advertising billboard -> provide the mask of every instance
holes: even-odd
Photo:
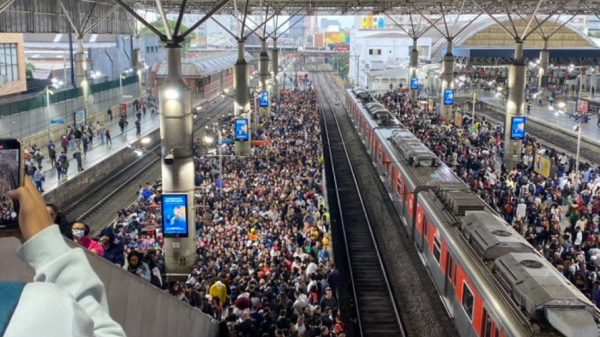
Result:
[[[188,237],[187,208],[187,194],[162,194],[162,229],[165,237]]]
[[[453,105],[454,103],[454,89],[446,89],[444,92],[444,105]]]
[[[525,135],[525,126],[526,118],[523,116],[516,116],[511,118],[511,133],[510,135],[512,140],[520,140],[524,139]]]
[[[418,78],[416,77],[412,77],[410,83],[410,89],[414,90],[418,90]]]
[[[259,97],[259,106],[262,107],[269,107],[269,102],[268,91],[261,91]]]
[[[249,140],[248,119],[236,119],[235,122],[235,140],[238,141],[247,141]]]

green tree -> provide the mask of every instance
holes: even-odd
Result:
[[[349,58],[350,54],[348,53],[336,53],[333,59],[334,66],[335,66],[337,70],[343,79],[348,70],[349,64]]]
[[[30,62],[26,62],[25,69],[26,67],[26,78],[28,79],[32,79],[33,77],[33,73],[36,69],[35,65],[34,64]]]
[[[191,42],[195,37],[196,33],[191,33],[186,37],[184,41],[181,45],[182,49],[182,56],[186,56],[188,52]],[[165,28],[162,20],[160,19],[150,24],[163,34],[165,33]],[[141,29],[140,34],[142,36],[153,36],[155,35],[151,30],[146,27]],[[174,20],[167,20],[171,33],[173,33],[175,29],[176,21]],[[189,27],[183,24],[180,24],[179,33],[180,34],[188,30]],[[164,47],[164,43],[160,43],[163,45]]]

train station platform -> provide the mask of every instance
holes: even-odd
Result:
[[[51,192],[63,183],[67,181],[75,178],[82,172],[104,161],[139,139],[143,138],[150,134],[159,128],[160,124],[160,119],[158,113],[153,117],[149,111],[141,117],[141,137],[136,137],[135,118],[134,114],[128,115],[127,121],[129,123],[122,134],[117,122],[109,126],[112,142],[112,146],[95,137],[93,143],[88,149],[87,154],[83,157],[82,164],[84,170],[80,172],[78,171],[77,162],[73,157],[74,150],[68,149],[67,156],[70,163],[67,178],[62,178],[59,182],[56,168],[52,168],[51,162],[47,154],[47,150],[46,145],[40,145],[44,154],[43,167],[45,174],[45,181],[43,185],[44,194]],[[206,99],[194,98],[192,105],[195,107],[205,103]],[[61,150],[59,142],[55,142],[58,155]],[[116,121],[117,117],[113,120]]]
[[[568,136],[578,137],[578,133],[574,129],[578,123],[574,118],[570,118],[566,111],[566,107],[559,109],[565,113],[558,113],[557,101],[554,104],[554,109],[552,109],[546,100],[542,106],[532,102],[531,113],[525,117],[554,130],[560,131]],[[597,126],[597,116],[591,114],[587,123],[581,123],[582,131],[582,139],[588,142],[596,145],[600,145],[600,127]],[[478,92],[478,100],[494,108],[496,111],[504,113],[506,108],[505,100],[497,97],[493,94],[488,92]]]

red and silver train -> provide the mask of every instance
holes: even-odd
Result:
[[[442,162],[383,106],[371,98],[365,90],[357,88],[347,90],[345,104],[353,122],[389,193],[393,203],[422,258],[449,314],[453,319],[461,336],[468,337],[566,336],[579,337],[599,337],[598,312],[592,302],[568,281],[521,236],[476,195]]]

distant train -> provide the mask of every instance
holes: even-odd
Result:
[[[391,197],[393,204],[426,266],[445,306],[461,336],[468,337],[566,336],[579,337],[599,337],[598,312],[593,303],[568,281],[521,236],[476,195],[429,149],[397,120],[383,105],[372,99],[367,91],[357,88],[347,90],[345,103],[349,114]]]

